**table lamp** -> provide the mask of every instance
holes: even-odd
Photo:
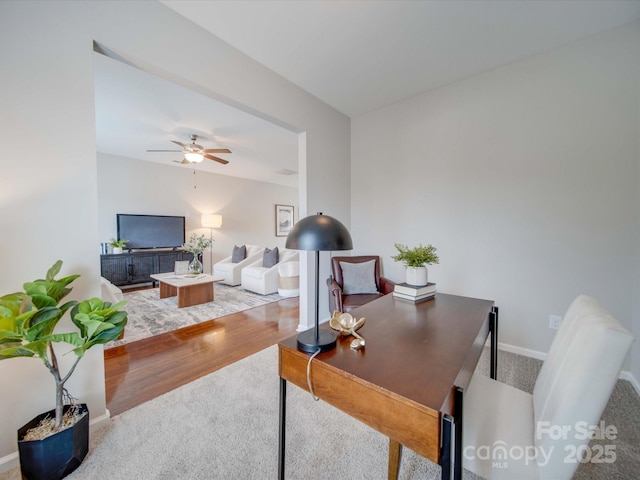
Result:
[[[306,251],[315,251],[315,318],[314,328],[300,333],[297,339],[297,345],[300,350],[309,353],[315,353],[319,348],[322,353],[335,348],[337,336],[333,331],[319,330],[319,251],[349,250],[353,248],[350,233],[341,222],[330,216],[319,213],[304,218],[297,223],[290,231],[287,237],[285,246],[290,249]]]

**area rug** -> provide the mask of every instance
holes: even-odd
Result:
[[[273,294],[264,296],[247,291],[238,286],[233,287],[217,283],[214,288],[215,293],[213,302],[181,308],[177,308],[177,297],[159,299],[159,288],[141,290],[124,294],[124,299],[127,303],[125,308],[128,313],[128,321],[123,339],[113,341],[105,345],[105,349],[121,345],[209,320],[246,310],[282,299],[281,295]]]

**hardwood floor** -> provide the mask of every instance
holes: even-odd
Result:
[[[294,334],[299,322],[298,297],[282,300],[223,317],[106,350],[104,354],[105,365],[106,403],[111,415],[115,416],[133,407],[259,351]]]

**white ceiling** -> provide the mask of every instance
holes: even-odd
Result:
[[[94,57],[97,148],[99,152],[193,170],[193,166],[174,163],[183,159],[182,153],[145,152],[149,149],[160,150],[182,150],[170,140],[176,140],[186,144],[190,143],[189,134],[198,135],[197,143],[205,148],[229,148],[233,153],[215,155],[230,162],[225,165],[206,159],[195,167],[200,171],[245,178],[288,186],[297,187],[298,174],[284,175],[278,172],[282,170],[297,171],[298,151],[297,134],[254,116],[103,55],[96,53]]]
[[[159,0],[164,4],[350,117],[358,116],[386,105],[608,29],[640,19],[640,0],[542,1],[517,0],[395,1],[327,1]],[[189,134],[196,133],[203,148],[229,147],[233,153],[219,156],[230,161],[227,166],[206,159],[196,166],[198,170],[297,187],[298,174],[287,176],[276,172],[283,170],[297,171],[297,136],[292,132],[103,55],[95,54],[97,138],[98,151],[131,158],[162,163],[180,168],[193,168],[172,162],[183,158],[180,153],[147,153],[146,149],[178,149],[170,140],[189,143]]]
[[[212,1],[190,0],[159,0],[164,4],[350,117],[356,116],[412,96],[541,52],[545,52],[581,38],[640,19],[640,0],[548,0],[455,0],[403,1],[366,0],[362,1],[220,0]]]

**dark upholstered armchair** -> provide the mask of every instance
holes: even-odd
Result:
[[[336,310],[345,313],[376,299],[383,295],[393,292],[394,283],[380,275],[380,256],[337,256],[332,258],[332,277],[327,280],[329,292],[329,303],[330,313]]]

